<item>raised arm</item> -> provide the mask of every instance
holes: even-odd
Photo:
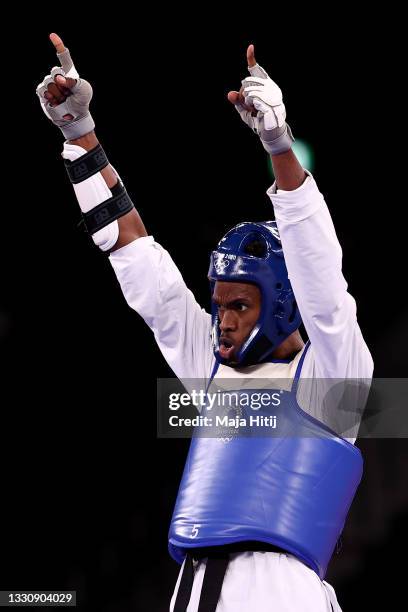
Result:
[[[128,304],[141,315],[152,330],[159,347],[171,368],[181,378],[199,378],[208,376],[212,358],[210,339],[210,316],[202,310],[186,286],[180,273],[170,256],[147,232],[116,171],[110,164],[95,134],[94,123],[89,110],[92,93],[92,86],[79,76],[68,50],[58,34],[51,34],[50,39],[54,46],[61,66],[54,67],[36,89],[43,109],[48,118],[60,128],[66,140],[62,154],[82,212],[85,224],[95,243],[101,250],[110,254],[110,260]]]
[[[230,92],[227,97],[234,104],[243,120],[259,137],[266,151],[270,154],[276,182],[268,192],[273,204],[289,275],[303,321],[311,342],[316,364],[316,375],[322,377],[372,377],[372,359],[363,339],[357,322],[355,301],[347,290],[347,284],[342,273],[342,253],[327,206],[312,177],[303,169],[292,150],[293,136],[285,121],[286,113],[280,89],[255,61],[253,44],[247,50],[248,68],[251,76],[244,79],[240,92]]]
[[[93,93],[91,85],[79,76],[68,50],[59,36],[53,32],[50,37],[60,63],[60,67],[54,67],[38,87],[37,92],[44,112],[61,130],[66,139],[63,156],[73,166],[67,168],[83,213],[88,213],[120,190],[118,175],[109,163],[94,131],[94,123],[89,108]],[[109,211],[112,219],[97,231],[93,241],[104,250],[113,251],[140,237],[147,235],[143,222],[135,209],[129,205],[129,210],[122,215],[120,209],[104,209],[105,217]],[[101,179],[107,184],[105,188]]]
[[[118,237],[113,247],[108,251],[112,252],[120,248],[141,237],[147,236],[147,232],[140,216],[136,208],[132,208],[128,213],[117,219],[118,227]],[[84,136],[68,141],[68,144],[80,147],[87,152],[94,150],[100,144],[94,130]],[[118,176],[110,164],[100,171],[100,173],[107,186],[112,192],[118,183]]]

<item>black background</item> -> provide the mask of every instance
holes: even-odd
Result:
[[[246,74],[245,49],[253,41],[258,61],[281,86],[293,135],[310,142],[315,152],[315,176],[329,206],[344,253],[344,273],[358,305],[359,322],[372,353],[377,377],[405,376],[408,321],[404,295],[406,232],[402,220],[405,204],[405,159],[401,153],[404,122],[398,17],[373,24],[368,16],[350,19],[339,6],[318,16],[269,13],[261,7],[230,8],[230,14],[221,20],[220,8],[199,11],[145,7],[143,17],[111,5],[85,20],[80,9],[53,17],[24,11],[24,19],[9,23],[11,39],[5,53],[3,128],[11,135],[2,140],[8,163],[3,223],[2,294],[0,325],[3,357],[1,543],[0,589],[76,589],[82,608],[101,611],[166,610],[179,567],[168,557],[166,535],[187,448],[187,440],[156,440],[155,378],[171,374],[142,319],[127,307],[108,260],[76,227],[80,213],[61,160],[62,134],[44,117],[35,94],[36,85],[56,62],[48,32],[57,31],[70,49],[78,70],[95,87],[92,108],[98,137],[132,197],[150,233],[169,250],[201,305],[210,306],[206,276],[209,253],[225,230],[241,220],[261,220],[272,216],[266,190],[271,181],[265,152],[225,98]],[[327,579],[334,585],[344,611],[365,609],[382,599],[390,605],[403,597],[400,576],[407,505],[406,440],[359,440],[367,469],[343,535],[341,551],[333,559]]]

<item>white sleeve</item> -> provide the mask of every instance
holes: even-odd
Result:
[[[315,376],[323,378],[371,378],[373,370],[373,362],[357,322],[355,299],[347,292],[347,284],[342,273],[342,253],[328,208],[312,176],[308,173],[306,180],[297,190],[276,192],[276,183],[267,192],[273,204],[289,276],[303,321],[311,342],[311,351],[307,357],[308,365],[304,364]]]
[[[213,361],[211,342],[211,317],[197,303],[191,291],[187,288],[177,267],[167,251],[159,244],[155,242],[153,236],[147,236],[136,240],[110,254],[110,260],[127,302],[144,320],[153,332],[157,343],[168,364],[179,378],[207,378]]]
[[[361,332],[357,326],[356,333],[352,341],[352,346],[346,376],[342,378],[323,377],[318,368],[319,361],[312,344],[306,355],[301,372],[297,395],[298,403],[303,410],[326,425],[332,430],[354,444],[357,437],[368,396],[373,367],[371,357],[362,337]]]

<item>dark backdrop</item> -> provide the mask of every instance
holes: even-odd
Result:
[[[399,150],[401,139],[399,40],[393,26],[346,20],[339,9],[317,21],[309,14],[295,21],[253,9],[238,27],[231,19],[220,20],[218,11],[188,12],[149,7],[151,15],[139,19],[113,5],[86,21],[75,11],[53,19],[26,12],[9,25],[14,37],[6,52],[5,102],[15,101],[3,116],[3,128],[11,130],[5,148],[9,164],[3,180],[8,192],[4,206],[1,320],[3,367],[1,541],[0,589],[76,589],[83,609],[105,611],[166,610],[179,568],[167,555],[166,533],[188,445],[186,440],[156,440],[155,378],[171,374],[143,321],[126,305],[108,260],[76,227],[80,213],[60,157],[62,135],[45,119],[35,95],[35,86],[56,62],[47,33],[58,31],[71,51],[78,70],[95,86],[92,107],[98,135],[113,165],[119,172],[150,233],[169,250],[201,305],[210,306],[206,276],[209,252],[226,229],[241,220],[270,218],[272,212],[265,191],[272,181],[263,149],[226,100],[227,90],[237,88],[245,73],[245,46],[254,41],[258,60],[282,88],[293,133],[311,144],[315,153],[315,176],[329,206],[344,253],[344,274],[357,301],[360,325],[374,358],[377,377],[405,376],[408,317],[401,285],[406,261],[406,232],[402,223],[404,171]],[[390,605],[403,593],[398,573],[407,504],[405,440],[363,440],[358,443],[366,458],[366,471],[343,536],[343,547],[331,563],[329,575],[345,611],[365,609],[383,597]]]

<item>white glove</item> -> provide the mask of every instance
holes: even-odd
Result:
[[[257,64],[252,67],[248,67],[251,77],[245,78],[242,82],[245,105],[239,102],[235,106],[242,119],[259,137],[266,151],[272,155],[282,153],[290,149],[294,140],[290,128],[285,122],[286,112],[282,97],[282,92],[278,85],[271,79],[262,67]],[[256,113],[248,110],[247,106],[254,107]]]
[[[37,87],[36,92],[39,98],[43,110],[48,118],[56,125],[60,128],[67,140],[71,140],[76,139],[90,132],[94,129],[95,125],[89,111],[89,106],[93,93],[91,85],[86,80],[79,78],[68,49],[65,47],[62,53],[56,53],[62,67],[54,67],[51,71]],[[51,106],[45,95],[51,83],[60,86],[55,80],[57,75],[61,75],[67,79],[68,83],[72,85],[67,96],[63,102],[55,106]]]

